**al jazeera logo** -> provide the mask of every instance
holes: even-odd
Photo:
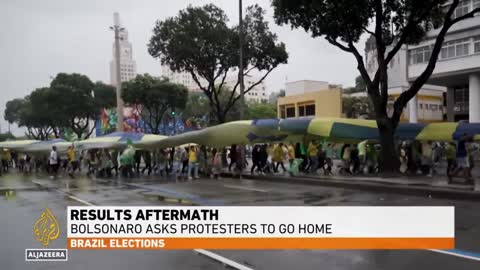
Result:
[[[41,213],[39,218],[34,222],[33,227],[33,233],[34,239],[38,241],[44,248],[36,249],[25,249],[25,257],[26,261],[68,261],[68,249],[52,249],[46,248],[50,245],[52,241],[58,239],[60,232],[60,227],[57,220],[49,208],[45,208],[45,210]]]

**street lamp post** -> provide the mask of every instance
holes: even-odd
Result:
[[[242,13],[243,11],[242,4],[242,0],[239,0],[239,72],[238,76],[240,87],[240,120],[243,120],[244,118],[245,103],[244,94],[245,89],[244,88],[244,78],[243,69],[244,71],[243,62],[243,44],[244,40],[243,31],[243,17]]]
[[[115,59],[116,85],[116,95],[117,109],[116,107],[117,115],[117,131],[123,131],[123,101],[121,97],[121,74],[120,69],[121,65],[120,60],[120,32],[124,30],[120,25],[118,13],[114,13],[114,25],[110,29],[114,31],[115,49]]]

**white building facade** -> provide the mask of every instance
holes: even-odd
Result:
[[[137,73],[136,68],[136,63],[133,57],[132,45],[128,39],[128,31],[124,29],[119,33],[120,38],[119,42],[120,52],[120,76],[121,82],[128,81],[136,77]],[[116,71],[116,65],[115,54],[116,56],[115,42],[112,46],[112,59],[110,63],[110,77],[112,86],[117,84]],[[121,26],[120,21],[119,14],[114,12],[114,21],[115,25]]]
[[[255,86],[252,86],[257,83],[261,78],[256,76],[246,75],[248,76],[244,76],[244,88],[246,92],[250,88],[251,88],[245,95],[245,102],[250,103],[258,103],[267,102],[268,98],[265,85],[263,81]],[[237,83],[238,79],[237,75],[232,75],[226,79],[225,83],[228,88],[233,89]],[[240,86],[237,86],[236,91],[239,95],[240,91]]]
[[[172,82],[185,85],[189,90],[191,92],[202,92],[197,83],[195,82],[190,73],[184,72],[175,72],[171,70],[168,66],[162,65],[161,70],[162,77],[166,77]],[[245,95],[245,102],[267,102],[268,98],[264,82],[259,83],[261,84],[256,85],[249,91]],[[238,82],[238,78],[236,73],[232,72],[232,75],[227,77],[225,81],[225,86],[232,90]],[[260,80],[260,77],[248,75],[244,77],[245,91],[253,85]],[[199,80],[201,84],[206,86],[207,82],[203,79],[199,77]],[[237,86],[236,92],[239,93],[240,91],[239,86]]]
[[[444,103],[448,121],[468,120],[472,122],[480,122],[480,13],[474,17],[464,20],[452,26],[446,36],[434,71],[428,82],[429,85],[445,87],[446,94]],[[390,64],[388,72],[389,78],[389,87],[408,87],[410,83],[420,76],[426,67],[438,33],[440,29],[435,29],[428,32],[423,41],[415,45],[406,45],[399,51]],[[461,16],[480,6],[480,0],[462,0],[454,13],[454,17]],[[366,45],[367,70],[372,74],[376,71],[375,57]],[[409,104],[409,113],[418,115],[418,101],[415,97]]]
[[[186,86],[190,92],[201,92],[201,91],[196,83],[193,79],[190,73],[184,72],[175,72],[171,70],[168,66],[162,64],[161,69],[161,76],[169,79],[169,81]],[[203,86],[204,81],[202,80],[201,82]]]

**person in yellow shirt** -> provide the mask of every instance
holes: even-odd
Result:
[[[193,172],[193,176],[196,180],[197,179],[199,178],[198,173],[198,152],[195,146],[191,145],[189,150],[188,153],[188,179],[191,180],[192,180],[192,170]]]
[[[285,167],[283,162],[285,155],[286,150],[285,149],[283,143],[279,143],[274,149],[273,158],[274,156],[274,162],[276,162],[274,169],[275,172],[278,172],[278,168],[280,165],[285,173],[287,171]]]
[[[68,161],[71,162],[75,161],[76,157],[75,159],[75,153],[73,147],[74,146],[69,146],[67,151]]]
[[[68,147],[67,151],[68,163],[68,167],[69,173],[68,173],[70,177],[73,177],[73,173],[78,169],[78,163],[76,157],[75,150],[73,145],[72,145]]]
[[[274,171],[274,153],[275,145],[273,144],[269,144],[266,149],[267,155],[267,161],[265,166],[265,170],[270,173],[270,172]]]
[[[309,157],[317,156],[318,150],[318,149],[315,143],[313,142],[312,141],[309,145],[307,150]]]
[[[309,163],[306,169],[304,170],[307,172],[316,172],[316,171],[318,168],[318,156],[317,158],[318,152],[318,148],[314,141],[311,141],[307,149],[308,159],[309,157]]]

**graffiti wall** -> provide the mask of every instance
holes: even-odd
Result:
[[[181,114],[174,117],[168,117],[169,119],[165,121],[165,123],[160,125],[158,130],[159,134],[171,136],[177,134],[200,129],[203,127],[198,120],[192,119],[188,119],[184,120]],[[144,122],[141,117],[141,113],[137,110],[131,107],[126,107],[124,110],[124,116],[123,131],[129,131],[143,133],[152,133],[152,130]],[[96,124],[96,136],[101,136],[116,131],[116,126],[118,119],[116,109],[104,109],[101,111],[100,118]]]
[[[100,119],[96,125],[96,135],[99,136],[110,133],[116,130],[117,121],[118,121],[117,113],[115,107],[110,109],[103,109],[100,114]],[[145,125],[142,123],[139,111],[133,108],[129,107],[125,107],[123,112],[124,120],[123,127],[123,131],[141,132],[142,134],[144,131],[143,127]]]

